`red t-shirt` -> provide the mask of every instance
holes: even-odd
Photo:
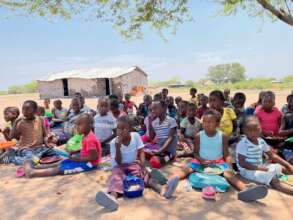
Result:
[[[88,134],[88,135],[83,138],[82,142],[81,157],[89,156],[90,152],[90,150],[96,150],[98,157],[98,159],[96,160],[90,161],[94,166],[100,163],[101,161],[102,153],[101,149],[101,145],[99,141],[96,137],[92,131]]]
[[[274,134],[272,135],[277,135],[279,133],[279,129],[281,124],[282,113],[275,107],[273,107],[272,112],[265,112],[262,107],[257,107],[255,111],[255,113],[258,118],[260,122],[261,126],[263,132],[271,132]]]
[[[209,108],[205,108],[201,107],[197,109],[196,113],[196,117],[200,119],[201,119],[203,115],[208,109]]]
[[[124,104],[124,111],[127,113],[133,113],[134,103],[135,102],[129,101],[124,101],[123,106]]]

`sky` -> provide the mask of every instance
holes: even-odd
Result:
[[[53,22],[37,17],[26,17],[18,16],[5,9],[0,9],[0,73],[1,77],[0,90],[4,90],[11,85],[20,85],[34,80],[43,78],[53,73],[63,71],[82,68],[103,67],[125,67],[138,66],[148,73],[150,80],[165,80],[178,75],[183,80],[196,80],[204,78],[210,66],[223,63],[238,62],[245,66],[247,77],[260,77],[269,76],[280,78],[289,74],[293,74],[293,28],[280,21],[275,22],[249,17],[245,12],[241,12],[234,16],[225,17],[221,16],[213,16],[221,9],[210,1],[197,1],[197,4],[191,5],[194,21],[186,23],[180,26],[175,35],[167,35],[167,41],[162,40],[158,34],[148,29],[144,33],[144,39],[131,41],[124,39],[110,24],[76,18],[66,21],[59,19]]]

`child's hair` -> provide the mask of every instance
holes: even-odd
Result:
[[[219,99],[223,102],[225,101],[225,98],[223,92],[219,90],[212,90],[214,91],[210,92],[209,96],[213,96],[218,98]]]
[[[45,114],[45,108],[41,106],[38,106],[37,112],[41,114],[43,117]]]
[[[191,87],[190,92],[197,93],[197,89],[196,88],[192,88]]]
[[[211,109],[207,110],[203,115],[203,117],[207,116],[211,116],[215,118],[215,119],[218,124],[221,120],[221,115],[218,111]]]
[[[127,98],[130,99],[131,98],[131,94],[127,93],[124,95],[125,99]]]
[[[250,116],[245,119],[243,128],[245,129],[250,126],[254,126],[256,127],[260,125],[259,119],[255,116]]]
[[[164,88],[163,87],[162,92],[168,92],[170,91],[166,88]]]
[[[195,110],[197,109],[197,107],[195,103],[188,103],[188,108],[191,108]]]
[[[81,118],[86,118],[87,119],[90,126],[92,129],[94,126],[94,119],[91,114],[87,113],[82,113],[78,118],[79,121]]]
[[[240,100],[244,102],[246,101],[246,97],[244,93],[240,92],[236,92],[238,93],[234,93],[236,94],[234,95],[233,100],[237,100],[236,99]]]
[[[44,101],[50,103],[50,98],[45,98]]]
[[[119,100],[118,99],[118,96],[114,94],[110,95],[109,98],[110,100],[115,99]]]
[[[3,114],[9,113],[7,112],[12,112],[16,114],[17,118],[20,114],[20,110],[16,107],[6,107],[3,112],[5,113]]]
[[[260,90],[258,99],[257,104],[261,104],[262,102],[262,98],[265,92],[266,91],[261,91]]]
[[[162,94],[160,93],[156,93],[158,94],[155,94],[153,99],[154,101],[158,101],[162,100]]]
[[[59,99],[55,100],[54,100],[53,104],[54,104],[57,103],[55,104],[60,103],[58,104],[62,105],[62,101]]]
[[[175,99],[175,102],[178,102],[182,100],[182,97],[181,96],[177,96]]]
[[[34,111],[37,111],[38,107],[38,105],[35,101],[31,100],[27,100],[22,104],[24,105],[28,105],[33,108]]]
[[[79,97],[74,97],[73,99],[72,97],[71,103],[76,102],[78,102],[81,106],[81,101]]]
[[[83,95],[79,92],[75,92],[74,97],[81,97]]]
[[[117,119],[117,123],[123,123],[129,126],[129,128],[131,128],[133,123],[131,120],[128,116],[122,116]]]
[[[112,99],[110,102],[110,108],[113,109],[119,109],[119,101],[116,99]]]
[[[181,100],[180,104],[184,104],[184,105],[188,106],[189,102],[185,100]]]
[[[268,91],[264,92],[264,93],[262,97],[262,99],[270,97],[274,102],[275,100],[275,94],[271,91]]]
[[[156,101],[156,103],[158,103],[162,108],[166,109],[168,107],[166,102],[161,100],[162,101]]]
[[[293,98],[293,94],[291,94],[287,96],[287,103],[289,103]]]

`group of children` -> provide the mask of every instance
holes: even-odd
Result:
[[[293,175],[293,154],[292,147],[293,125],[293,93],[287,97],[287,104],[283,106],[281,113],[275,105],[275,94],[270,91],[261,92],[257,103],[245,108],[246,97],[244,93],[238,92],[231,98],[228,88],[223,92],[219,90],[212,91],[208,96],[204,94],[198,94],[194,87],[190,91],[190,100],[184,100],[180,97],[168,96],[168,89],[164,89],[159,93],[153,96],[145,95],[142,102],[138,107],[131,100],[131,96],[126,93],[124,101],[113,95],[106,99],[102,98],[98,101],[97,111],[93,110],[86,106],[84,97],[78,92],[73,99],[69,109],[63,108],[61,100],[54,100],[54,108],[50,110],[50,100],[46,99],[43,106],[38,106],[35,101],[30,100],[23,102],[21,118],[19,109],[15,107],[7,107],[4,111],[4,115],[7,125],[1,131],[4,137],[8,141],[15,139],[17,143],[15,147],[0,151],[0,163],[13,163],[22,167],[26,177],[41,177],[62,174],[70,174],[94,170],[98,168],[103,156],[111,155],[112,171],[107,191],[98,192],[96,196],[97,203],[112,211],[117,210],[119,206],[117,200],[118,196],[123,196],[123,180],[130,175],[138,177],[144,180],[145,186],[151,188],[160,195],[167,199],[171,198],[180,180],[186,178],[190,174],[210,165],[215,164],[222,169],[224,178],[239,191],[238,198],[243,201],[253,201],[266,197],[268,185],[285,193],[293,195],[293,187],[278,180],[284,174]],[[82,135],[81,150],[69,152],[68,158],[63,160],[55,166],[35,169],[34,161],[38,158],[59,153],[55,146],[63,143],[76,134]],[[191,161],[179,171],[173,174],[167,179],[162,181],[165,177],[158,169],[180,157],[192,157]],[[243,178],[259,183],[259,186],[253,183],[245,184],[236,174],[237,170]]]

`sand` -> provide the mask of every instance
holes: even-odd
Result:
[[[0,219],[6,220],[7,219],[76,219],[83,219],[134,220],[184,219],[188,220],[193,219],[233,219],[237,220],[244,219],[292,219],[293,213],[292,207],[293,201],[293,197],[278,192],[270,188],[268,196],[264,199],[257,202],[249,203],[244,203],[238,200],[236,191],[232,189],[225,193],[219,194],[216,201],[206,201],[201,198],[201,193],[197,191],[185,192],[184,187],[186,181],[181,181],[173,199],[169,200],[164,200],[151,190],[146,189],[142,198],[136,199],[119,199],[120,208],[117,212],[111,213],[100,207],[95,202],[95,194],[100,190],[105,190],[109,172],[101,171],[97,171],[69,176],[61,176],[42,178],[29,179],[23,178],[17,179],[15,176],[16,167],[12,165],[0,165]],[[32,95],[0,96],[0,113],[7,106],[20,106],[23,101],[27,99],[34,99],[39,101],[38,96],[36,94]],[[277,92],[277,106],[281,106],[284,102],[289,91],[282,90]],[[248,98],[248,104],[257,100],[257,91],[246,91]],[[93,108],[96,104],[97,100],[93,99],[88,99],[85,104]],[[168,174],[179,167],[173,166],[169,166],[163,169]],[[172,90],[170,95],[183,95],[188,96],[182,93],[172,94]],[[135,102],[143,98],[141,97],[134,97]],[[64,107],[69,103],[69,100],[64,100]],[[3,122],[2,115],[0,115],[2,123]]]

